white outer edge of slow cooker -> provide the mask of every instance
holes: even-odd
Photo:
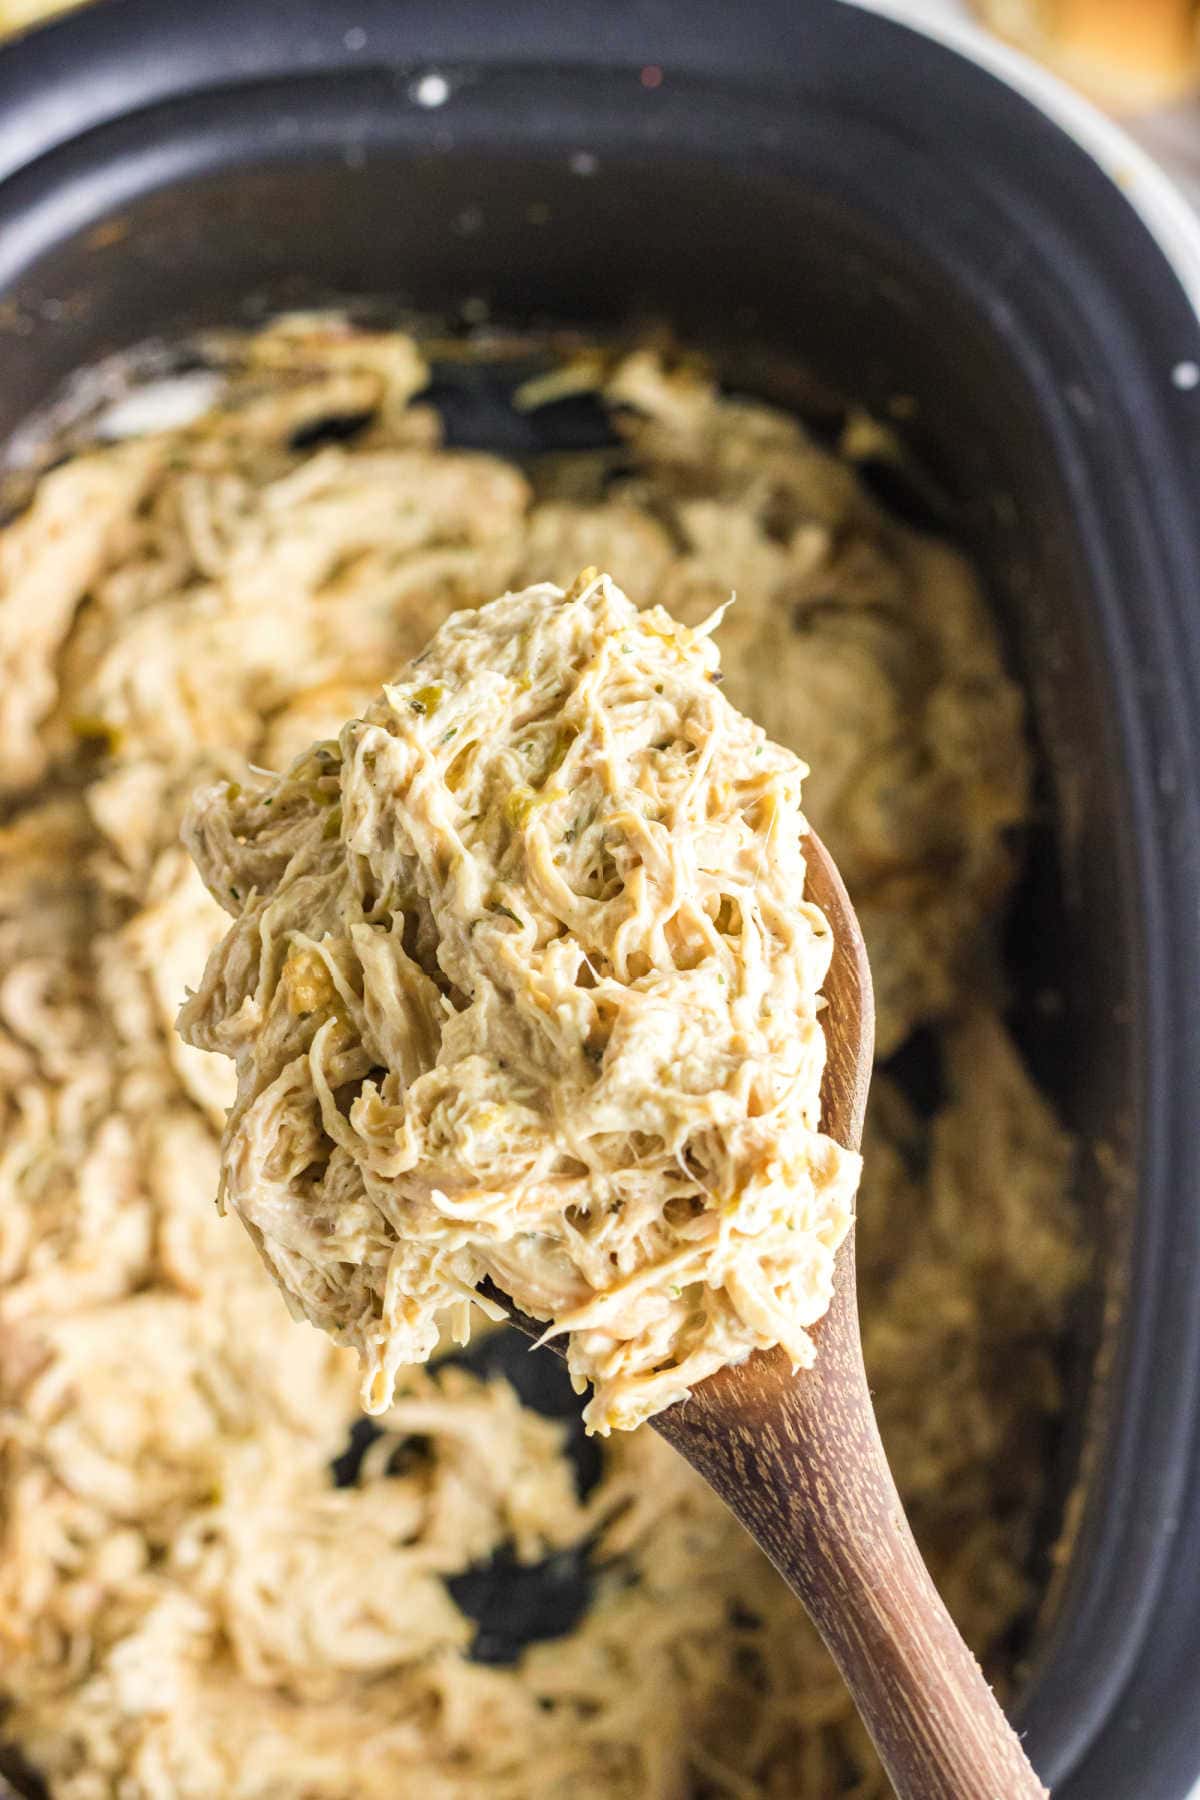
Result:
[[[1144,150],[1097,108],[1032,59],[984,33],[966,19],[915,17],[909,0],[841,0],[845,4],[877,13],[941,43],[982,67],[1028,99],[1072,137],[1103,170],[1139,214],[1172,265],[1198,316],[1200,312],[1200,220],[1181,191]],[[1175,364],[1170,372],[1179,386],[1200,385],[1178,377],[1178,370],[1194,368],[1195,346],[1180,346],[1180,357],[1188,360]]]
[[[951,18],[914,18],[904,0],[840,0],[887,17],[943,44],[984,68],[1023,95],[1068,133],[1100,166],[1142,218],[1175,271],[1195,310],[1200,318],[1200,219],[1180,190],[1145,151],[1095,107],[1027,56],[985,35],[968,21]],[[1190,347],[1181,347],[1181,356],[1168,373],[1177,387],[1200,389],[1200,367]],[[1192,1791],[1191,1800],[1200,1800],[1199,1784]]]

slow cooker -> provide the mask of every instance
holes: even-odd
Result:
[[[431,314],[604,328],[661,318],[766,391],[800,361],[804,404],[849,400],[886,414],[903,395],[902,435],[984,573],[1030,699],[1046,780],[1010,950],[1019,993],[1062,992],[1057,1014],[1028,1013],[1022,1036],[1037,1072],[1084,1146],[1080,1179],[1102,1266],[1084,1336],[1058,1488],[1061,1556],[1017,1713],[1033,1760],[1061,1800],[1181,1800],[1200,1774],[1200,1019],[1200,429],[1200,238],[1182,206],[1120,135],[1005,52],[974,60],[878,11],[823,0],[730,7],[717,0],[512,0],[502,9],[469,0],[102,0],[0,52],[0,432],[19,463],[46,408],[88,366],[129,346],[294,305],[360,296]]]

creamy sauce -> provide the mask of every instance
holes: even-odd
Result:
[[[238,918],[180,1019],[191,1045],[235,1056],[240,1080],[223,1150],[223,1190],[299,1311],[360,1351],[368,1410],[390,1405],[396,1367],[430,1357],[446,1324],[465,1342],[476,1288],[487,1277],[554,1336],[568,1334],[568,1362],[591,1430],[631,1429],[719,1368],[781,1343],[797,1368],[813,1361],[809,1330],[830,1304],[835,1253],[850,1227],[860,1159],[819,1132],[825,1040],[817,1012],[833,945],[827,921],[804,897],[802,765],[723,698],[715,642],[656,608],[639,612],[606,575],[587,572],[568,594],[535,586],[453,618],[336,743],[312,746],[279,781],[208,788],[194,803],[185,834],[208,888]]]

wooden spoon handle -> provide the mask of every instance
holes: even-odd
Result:
[[[828,1544],[824,1555],[781,1571],[802,1595],[847,1683],[901,1800],[1045,1800],[1047,1791],[1033,1770],[975,1660],[954,1625],[923,1564],[898,1505],[869,1541],[843,1546]]]
[[[822,1325],[816,1366],[794,1377],[781,1350],[755,1356],[739,1367],[722,1370],[652,1423],[700,1471],[758,1542],[805,1605],[837,1663],[901,1800],[1045,1800],[1045,1790],[936,1590],[910,1531],[875,1422],[859,1340],[851,1239],[842,1249],[834,1304]]]
[[[880,1753],[899,1800],[1045,1800],[1046,1794],[973,1656],[954,1625],[918,1553],[886,1463],[870,1411],[864,1407],[845,1430],[814,1440],[813,1416],[806,1404],[795,1436],[777,1391],[770,1417],[757,1428],[743,1415],[740,1430],[726,1422],[715,1437],[697,1415],[696,1396],[654,1423],[703,1474],[749,1530],[803,1602],[832,1654]]]

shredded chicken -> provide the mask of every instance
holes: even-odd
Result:
[[[737,589],[722,631],[724,694],[813,765],[804,808],[855,885],[880,996],[881,1049],[910,1049],[873,1083],[857,1241],[868,1365],[888,1449],[923,1548],[969,1639],[1003,1682],[1016,1625],[1029,1615],[1061,1406],[1060,1339],[1084,1266],[1067,1141],[1004,1032],[986,969],[1028,793],[1022,714],[975,583],[960,557],[894,522],[792,419],[641,354],[592,364],[625,446],[512,465],[441,449],[409,338],[294,318],[256,338],[223,342],[196,417],[124,404],[102,427],[143,434],[61,465],[0,541],[0,1205],[0,1729],[60,1800],[763,1800],[881,1800],[887,1789],[833,1667],[779,1579],[702,1484],[651,1432],[615,1433],[578,1465],[562,1424],[533,1413],[495,1370],[551,1365],[477,1334],[467,1357],[399,1371],[396,1407],[365,1425],[353,1353],[282,1319],[280,1295],[237,1222],[215,1215],[221,1121],[236,1092],[227,1060],[181,1045],[172,1020],[229,925],[178,843],[185,799],[202,782],[258,784],[248,765],[279,768],[358,713],[454,610],[597,563],[641,606],[657,598],[693,627]],[[496,1612],[522,1617],[528,1592],[561,1594],[567,1568],[583,1568],[585,1610],[528,1631],[525,1651],[490,1646],[458,1580],[494,1591]],[[933,1049],[935,1080],[911,1083],[906,1066],[920,1044]],[[320,992],[319,971],[300,963],[288,978],[299,998]]]
[[[453,618],[337,742],[314,745],[277,781],[211,787],[196,798],[184,832],[208,889],[237,919],[179,1020],[191,1045],[235,1057],[239,1084],[223,1147],[223,1189],[297,1310],[360,1352],[366,1410],[389,1406],[397,1367],[429,1358],[447,1320],[466,1343],[473,1298],[485,1277],[568,1345],[568,1363],[590,1430],[632,1429],[720,1367],[781,1344],[797,1368],[813,1362],[810,1328],[829,1307],[835,1254],[850,1227],[861,1159],[819,1131],[825,1042],[817,1006],[833,948],[827,920],[804,896],[802,765],[723,699],[715,643],[656,608],[640,613],[606,576],[586,570],[571,592],[536,586]]]

